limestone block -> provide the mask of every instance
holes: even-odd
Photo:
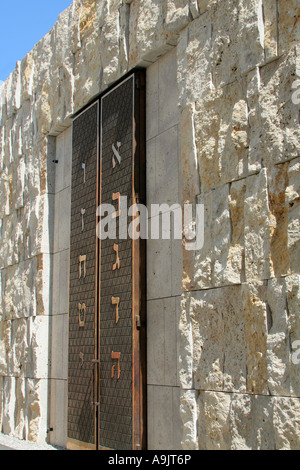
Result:
[[[231,395],[226,393],[206,392],[201,391],[199,394],[198,403],[199,414],[198,417],[198,430],[199,450],[230,450],[231,440],[231,432],[229,419],[231,403]]]
[[[8,374],[8,366],[11,359],[11,322],[9,321],[2,321],[0,324],[0,376],[7,376]]]
[[[100,52],[95,51],[95,44],[91,42],[87,52],[84,48],[77,51],[75,57],[74,80],[74,111],[76,112],[82,107],[94,96],[99,93],[101,79],[100,74],[101,68],[100,57]],[[95,60],[91,61],[89,54],[93,54]]]
[[[291,100],[293,91],[292,85],[297,78],[299,67],[298,48],[292,48],[288,54],[262,68],[260,74],[260,79],[259,100],[258,104],[257,115],[252,117],[254,127],[252,137],[258,144],[257,155],[262,156],[263,166],[270,167],[277,163],[292,159],[300,156],[298,151],[300,138],[299,119],[299,109]]]
[[[270,170],[268,178],[268,193],[270,213],[270,226],[271,242],[270,246],[271,252],[272,271],[274,272],[275,277],[288,274],[290,267],[290,257],[288,249],[288,205],[286,199],[286,188],[288,184],[288,164],[281,165],[278,165]]]
[[[279,2],[276,2],[276,0],[262,0],[264,15],[264,45],[266,60],[272,60],[278,56],[278,11]]]
[[[297,0],[288,0],[283,4],[278,1],[278,25],[279,47],[279,53],[281,54],[288,51],[294,44],[299,44],[300,30],[300,23],[299,19],[300,15],[300,8],[299,4]]]
[[[2,126],[1,124],[0,131],[0,171],[2,172],[4,169],[5,149],[5,127],[4,125]]]
[[[282,397],[274,398],[274,427],[276,443],[276,449],[281,450],[298,450],[300,447],[300,402],[298,398],[296,399]]]
[[[267,307],[265,302],[266,296],[266,285],[262,282],[253,283],[243,284],[242,289],[242,298],[244,314],[245,328],[245,342],[247,350],[247,392],[254,394],[268,394],[268,375],[267,352]]]
[[[78,11],[79,19],[80,49],[78,46],[75,53],[74,82],[74,110],[77,110],[103,89],[120,77],[120,73],[127,71],[126,60],[120,53],[120,42],[123,47],[122,51],[124,52],[124,42],[120,41],[120,31],[125,34],[126,28],[120,27],[120,23],[119,12],[117,6],[121,6],[120,2],[97,2],[93,0],[85,3]],[[128,38],[124,38],[125,43],[128,44]],[[120,65],[120,57],[121,55],[122,65]]]
[[[54,203],[54,195],[45,194],[41,196],[38,196],[34,199],[32,198],[29,203],[26,203],[24,209],[24,217],[23,228],[25,249],[26,257],[30,258],[42,253],[49,253],[52,251],[53,237],[53,229],[54,225],[53,223],[54,209],[53,211]]]
[[[7,117],[11,117],[14,114],[20,109],[22,101],[21,92],[21,65],[20,61],[17,61],[15,69],[10,75],[7,81],[6,94]]]
[[[197,0],[199,9],[201,14],[202,14],[208,9],[209,9],[215,5],[218,1],[219,0]]]
[[[192,15],[193,19],[197,18],[200,14],[200,12],[198,2],[197,0],[189,0],[189,6],[190,14]]]
[[[275,448],[275,441],[273,419],[273,404],[271,398],[262,396],[254,396],[233,394],[229,418],[232,438],[231,447],[232,450],[271,450]]]
[[[105,88],[119,78],[120,70],[119,58],[120,48],[120,34],[119,11],[117,10],[110,13],[101,29],[100,33],[101,55],[101,62],[102,78],[103,82],[102,86]],[[123,61],[125,60],[125,63],[123,62],[123,73],[127,72],[127,60],[123,57]]]
[[[154,62],[157,57],[162,54],[163,50],[171,49],[163,40],[164,30],[164,21],[163,6],[161,2],[154,3],[149,0],[133,0],[130,5],[129,40],[130,47],[129,52],[129,68],[131,68],[142,61]]]
[[[0,343],[0,382],[2,378],[2,376],[6,376],[7,374],[8,368],[7,370],[7,365],[6,352],[5,343],[1,338]],[[2,329],[2,324],[0,324],[1,326]]]
[[[6,92],[7,82],[5,82],[0,85],[0,127],[2,128],[4,125],[7,118],[6,113]]]
[[[11,210],[11,206],[10,199],[12,196],[11,190],[12,186],[12,177],[9,176],[6,172],[2,172],[1,174],[0,181],[0,217],[2,218],[5,216],[10,215]]]
[[[197,114],[195,118],[197,151],[198,151],[199,166],[201,186],[203,191],[208,190],[237,179],[247,174],[248,151],[249,147],[248,136],[248,111],[246,101],[246,92],[244,88],[244,82],[236,82],[222,89],[208,94],[196,104],[196,108]]]
[[[239,394],[235,393],[231,394],[226,394],[222,392],[208,392],[200,392],[198,400],[199,413],[198,416],[198,431],[199,449],[204,450],[272,450],[277,448],[277,439],[275,430],[276,410],[275,398],[264,396]]]
[[[35,279],[37,268],[37,259],[32,259],[21,263],[8,268],[6,271],[4,309],[6,320],[28,317],[35,314],[36,310],[36,292]]]
[[[17,378],[15,384],[16,388],[15,393],[16,398],[15,411],[15,429],[13,434],[16,438],[20,439],[24,439],[26,435],[26,408],[25,385],[25,378]]]
[[[211,39],[212,32],[211,19],[208,15],[203,15],[196,19],[185,29],[179,35],[177,50],[177,59],[178,67],[177,76],[179,95],[179,103],[182,110],[189,104],[202,98],[211,91],[211,66],[208,57],[212,46]]]
[[[193,363],[195,387],[202,390],[220,390],[245,392],[247,379],[244,312],[240,301],[241,291],[241,286],[235,286],[205,291],[194,292],[190,301],[190,314],[193,332]]]
[[[0,322],[3,321],[4,321],[4,312],[3,308],[4,298],[4,279],[5,281],[4,274],[4,270],[0,270]],[[2,222],[0,219],[0,234],[1,234]],[[0,242],[1,240],[1,236],[0,237]]]
[[[229,83],[245,72],[249,71],[257,65],[264,61],[264,51],[262,37],[262,12],[260,0],[254,0],[250,2],[246,0],[239,1],[235,0],[231,0],[226,2],[219,2],[217,8],[211,14],[214,24],[212,38],[212,50],[210,56],[214,87],[219,87]],[[251,43],[251,47],[247,46]]]
[[[212,211],[213,215],[212,224],[211,242],[214,246],[213,253],[213,286],[219,286],[232,283],[228,262],[229,256],[229,249],[231,242],[231,226],[229,204],[229,188],[227,184],[213,191],[213,198]]]
[[[195,111],[195,104],[190,104],[185,108],[181,114],[181,119],[180,123],[181,131],[180,130],[181,138],[181,156],[182,182],[183,201],[193,201],[196,195],[200,194],[200,183],[197,153],[195,138],[195,125],[194,121]]]
[[[15,390],[16,386],[15,387],[16,379],[13,377],[5,377],[3,381],[4,382],[3,393],[3,409],[2,430],[3,434],[13,434],[15,429],[15,423],[14,416],[16,400]]]
[[[25,373],[26,377],[40,379],[48,377],[49,355],[49,343],[44,339],[49,337],[49,317],[43,317],[31,317],[27,319],[28,325],[28,354],[25,369]]]
[[[171,1],[166,1],[166,17],[165,21],[166,33],[167,38],[172,36],[172,33],[177,33],[186,27],[190,21],[190,16],[189,1],[185,0],[175,0]]]
[[[74,111],[73,104],[74,81],[73,74],[72,65],[68,65],[67,61],[64,61],[63,64],[58,66],[51,74],[51,82],[56,84],[55,90],[52,90],[49,96],[49,104],[51,112],[50,126],[51,126],[49,133],[54,134],[66,125]]]
[[[15,173],[13,182],[13,186],[12,203],[15,210],[17,210],[23,207],[24,207],[24,195],[25,179],[25,175],[26,169],[25,162],[23,158],[20,158],[17,163],[15,167]]]
[[[286,204],[288,212],[287,217],[287,242],[290,260],[291,272],[300,272],[300,179],[299,175],[300,165],[300,160],[297,159],[290,163],[288,170],[288,186],[286,189],[285,196]]]
[[[285,282],[281,279],[273,279],[268,281],[267,299],[268,305],[268,329],[267,346],[268,350],[267,354],[268,368],[268,388],[272,396],[277,395],[290,396],[290,349],[288,327],[288,314],[286,297],[285,292]]]
[[[2,231],[0,251],[1,256],[0,259],[0,264],[1,268],[14,265],[22,260],[23,246],[22,219],[22,213],[13,212],[10,216],[3,219],[2,227]]]
[[[36,66],[34,58],[34,52],[30,51],[21,61],[21,79],[22,93],[22,97],[23,101],[30,100],[33,96],[34,77],[35,73],[35,68]]]
[[[288,327],[290,343],[292,350],[292,354],[296,354],[296,359],[293,355],[290,364],[290,377],[291,395],[299,397],[300,391],[300,385],[299,368],[297,350],[300,349],[297,342],[295,347],[295,342],[300,341],[300,321],[299,317],[300,305],[300,275],[295,274],[285,278],[286,290],[287,305],[288,313]]]
[[[50,315],[50,310],[51,302],[49,293],[52,288],[51,273],[52,275],[52,264],[53,262],[51,254],[39,254],[37,258],[36,264],[37,270],[35,274],[36,304],[36,315],[46,316]],[[64,293],[67,294],[68,290],[66,285],[67,275],[65,279],[61,284],[61,288],[65,288]]]
[[[270,238],[270,213],[268,197],[267,178],[267,172],[265,168],[257,175],[250,176],[247,180],[247,188],[245,196],[245,207],[244,205],[245,214],[245,269],[247,281],[258,279],[268,279],[272,273],[272,268],[270,258],[271,241]]]
[[[26,438],[27,440],[41,444],[45,443],[47,426],[47,397],[48,381],[46,380],[27,379],[25,391],[26,395],[27,427],[27,434]]]
[[[184,289],[207,288],[233,284],[239,284],[243,281],[244,237],[244,205],[245,183],[243,179],[241,182],[235,183],[230,187],[231,194],[229,194],[229,185],[224,185],[197,197],[197,204],[204,205],[204,245],[200,250],[193,252],[183,251],[184,282],[183,283]]]
[[[9,369],[11,374],[12,374],[16,377],[24,377],[26,369],[26,365],[28,357],[28,324],[26,319],[18,319],[12,321],[11,326],[11,345]]]
[[[20,147],[22,147],[22,156],[27,160],[28,155],[32,154],[33,143],[35,136],[35,130],[37,126],[36,124],[36,120],[34,108],[31,107],[31,102],[28,100],[23,101],[21,110],[19,111],[18,116],[20,115],[20,119],[21,133],[22,141]]]
[[[45,73],[44,80],[39,94],[36,101],[35,108],[37,122],[39,123],[38,133],[38,137],[49,134],[52,125],[52,121],[51,102],[50,97],[52,94],[52,88],[50,78],[49,73]]]
[[[119,63],[121,71],[120,74],[122,75],[128,70],[129,56],[129,30],[130,10],[130,6],[127,4],[123,4],[119,9],[119,13],[120,35],[120,52]]]
[[[193,386],[193,326],[190,315],[190,304],[191,294],[189,293],[182,294],[180,309],[181,307],[181,314],[179,324],[180,337],[179,338],[179,364],[178,362],[180,384],[182,389],[191,389]]]
[[[182,450],[198,450],[199,446],[197,436],[197,421],[198,415],[197,396],[197,392],[194,390],[185,390],[181,392],[180,403],[180,412],[183,425]]]
[[[4,379],[1,375],[0,377],[0,428],[2,431],[3,414],[3,389],[4,387],[3,382],[4,384]]]
[[[261,81],[260,73],[260,69],[261,68],[257,67],[247,75],[247,96],[248,110],[249,132],[249,147],[248,168],[249,174],[256,173],[261,170],[262,166],[262,155],[260,149],[261,135],[258,131],[260,125],[259,118],[259,104]]]
[[[231,243],[228,256],[227,263],[225,270],[225,279],[229,278],[227,272],[230,273],[231,282],[235,283],[239,283],[243,281],[244,277],[244,232],[245,226],[244,203],[246,191],[246,179],[231,183],[230,189],[229,203],[230,213],[230,218],[232,230],[231,234]]]
[[[189,251],[183,250],[183,268],[184,274],[183,287],[188,290],[196,287],[200,289],[210,288],[213,284],[213,261],[214,249],[212,243],[213,221],[213,202],[214,192],[212,191],[208,193],[205,193],[197,198],[197,204],[202,204],[204,207],[204,243],[203,248],[199,251]]]

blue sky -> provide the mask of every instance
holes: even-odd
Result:
[[[9,75],[15,68],[17,61],[22,59],[46,33],[50,30],[57,20],[57,16],[71,4],[73,0],[0,0],[0,84],[7,79]]]

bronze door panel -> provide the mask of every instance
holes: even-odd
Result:
[[[80,445],[96,448],[95,428],[96,428],[95,402],[96,386],[95,367],[92,361],[95,357],[96,349],[95,331],[97,326],[95,285],[97,281],[97,256],[96,252],[97,246],[95,230],[97,201],[98,124],[98,102],[76,118],[73,123],[72,193],[71,200],[70,272],[69,301],[69,352],[68,385],[68,447]],[[84,225],[82,222],[84,212]]]
[[[108,91],[74,120],[73,129],[72,213],[71,222],[69,331],[68,424],[68,448],[132,450],[146,448],[146,314],[145,288],[146,258],[145,241],[133,240],[128,235],[128,228],[132,220],[124,211],[121,198],[127,197],[127,209],[135,202],[145,203],[145,75],[143,71],[136,71]],[[116,237],[99,240],[95,229],[102,221],[96,214],[96,208],[102,204],[111,204],[115,210],[111,217],[116,227]]]

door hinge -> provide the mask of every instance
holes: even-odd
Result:
[[[141,319],[140,315],[136,315],[136,326],[137,328],[141,328]]]

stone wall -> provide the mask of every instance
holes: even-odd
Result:
[[[36,441],[45,439],[49,413],[52,417],[56,390],[64,374],[62,364],[52,362],[50,337],[66,314],[64,298],[57,303],[54,271],[68,248],[59,244],[67,234],[53,222],[58,211],[62,211],[59,193],[68,190],[68,183],[53,163],[64,137],[56,137],[71,125],[71,115],[136,64],[148,68],[147,157],[148,204],[160,189],[158,202],[166,202],[179,171],[176,194],[184,201],[205,204],[205,241],[202,250],[193,252],[149,243],[148,252],[164,253],[161,258],[172,262],[148,267],[149,332],[157,342],[158,370],[149,369],[149,404],[154,410],[157,402],[167,403],[163,417],[153,414],[148,426],[153,430],[152,447],[175,446],[179,439],[175,435],[172,443],[163,441],[157,431],[160,422],[174,429],[177,421],[175,408],[180,409],[183,425],[182,446],[187,449],[300,449],[300,399],[299,366],[292,360],[294,341],[300,340],[299,309],[300,296],[299,247],[300,136],[299,107],[292,98],[293,84],[300,79],[300,8],[297,0],[125,0],[76,0],[59,18],[54,27],[17,66],[0,91],[0,427],[3,432]],[[172,80],[169,87],[161,88],[169,77],[163,66],[169,62],[177,75],[177,91]],[[168,359],[163,348],[178,336],[178,346]],[[162,320],[166,329],[170,323],[177,329],[167,337],[154,335],[162,328]],[[51,372],[52,376],[52,408],[48,408]],[[174,370],[174,353],[178,359],[179,381]],[[148,351],[152,351],[155,344],[148,340]],[[182,291],[177,287],[182,276]],[[177,162],[178,150],[182,158]]]

